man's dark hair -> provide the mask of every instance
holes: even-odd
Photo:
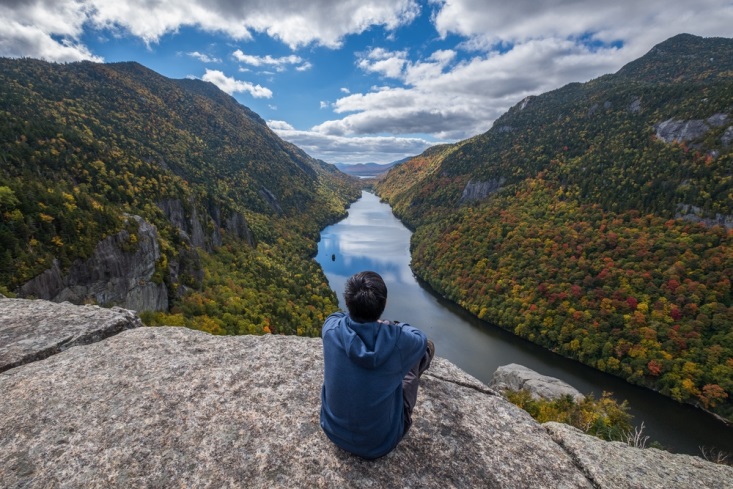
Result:
[[[364,271],[356,274],[347,279],[344,294],[345,301],[351,318],[359,322],[372,322],[378,320],[385,309],[387,297],[387,288],[381,276],[375,272],[371,271]]]

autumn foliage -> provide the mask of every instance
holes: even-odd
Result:
[[[401,219],[414,230],[412,270],[440,293],[476,315],[563,355],[656,390],[679,401],[697,404],[733,420],[733,232],[722,224],[733,220],[733,40],[679,35],[616,73],[522,100],[497,120],[488,132],[453,145],[439,146],[393,169],[376,189]],[[659,123],[678,120],[681,127],[693,120],[706,130],[693,136],[683,132],[661,134]],[[476,197],[466,191],[480,184],[492,190]]]

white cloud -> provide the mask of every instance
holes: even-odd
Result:
[[[386,77],[395,78],[399,78],[402,74],[403,69],[408,63],[407,57],[408,55],[407,51],[392,52],[381,48],[374,48],[357,62],[357,66],[367,72],[371,72],[380,74]]]
[[[222,61],[221,59],[204,54],[197,51],[186,53],[189,56],[199,60],[205,63],[221,63]]]
[[[258,67],[263,66],[273,66],[277,67],[290,64],[299,64],[303,62],[302,58],[296,55],[292,55],[276,58],[269,55],[263,56],[255,56],[246,54],[241,50],[237,49],[233,54],[234,58],[240,62]]]
[[[293,0],[169,0],[165,2],[146,0],[0,0],[0,55],[14,57],[28,56],[63,62],[87,59],[102,61],[81,41],[91,28],[108,29],[103,35],[138,38],[151,45],[186,26],[221,35],[232,41],[245,41],[257,32],[281,41],[294,49],[306,46],[341,47],[346,36],[365,32],[377,25],[392,31],[381,46],[373,45],[354,60],[364,76],[380,76],[382,85],[358,94],[359,80],[335,81],[353,87],[339,89],[343,96],[330,105],[339,118],[323,122],[304,134],[317,135],[327,143],[351,135],[386,134],[428,134],[441,139],[460,139],[486,130],[499,115],[528,95],[539,94],[573,81],[585,81],[613,71],[644,54],[654,45],[682,31],[704,36],[731,36],[733,5],[732,0],[616,0],[610,2],[571,0],[534,1],[464,0],[379,0],[311,0],[306,3]],[[431,10],[435,31],[428,36],[442,36],[445,42],[458,38],[459,43],[431,50],[432,44],[423,39],[408,47],[400,44],[403,32],[398,28],[414,21],[422,7]],[[271,73],[290,67],[300,71],[319,69],[297,55],[280,57],[247,55],[239,49],[242,73],[252,67]],[[258,98],[272,98],[271,89],[226,76],[222,71],[207,71],[204,77],[229,93],[246,93]],[[188,54],[209,63],[221,60],[194,51]]]
[[[222,33],[235,40],[251,40],[253,31],[263,33],[280,40],[292,48],[315,44],[334,48],[340,46],[344,37],[350,34],[360,33],[378,24],[392,30],[411,22],[420,11],[416,0],[311,0],[305,9],[302,3],[291,0],[256,0],[242,1],[172,0],[164,2],[144,0],[111,1],[107,0],[37,0],[33,1],[5,0],[0,6],[0,55],[41,57],[58,61],[71,61],[79,59],[97,59],[79,42],[84,26],[111,30],[119,35],[131,34],[149,44],[157,43],[163,35],[176,32],[183,26],[196,27],[204,31]]]
[[[17,15],[6,6],[0,5],[0,31],[0,55],[8,57],[34,57],[50,61],[67,62],[86,60],[101,62],[102,58],[91,53],[88,48],[78,41],[82,26],[71,18],[59,28],[54,28],[43,15],[39,14],[39,23],[26,22],[25,16]],[[60,40],[52,38],[52,34],[60,37]]]
[[[238,49],[231,55],[238,61],[256,67],[267,66],[274,67],[277,73],[285,71],[287,65],[300,65],[295,68],[298,71],[306,71],[312,68],[312,64],[308,61],[303,60],[300,56],[292,55],[274,58],[270,55],[260,56],[249,55]]]
[[[377,47],[357,56],[357,66],[367,73],[374,73],[398,82],[398,86],[374,88],[367,93],[349,93],[334,102],[334,112],[344,117],[320,123],[314,130],[332,135],[395,134],[431,134],[436,137],[461,139],[486,131],[496,118],[528,95],[540,94],[572,82],[582,82],[619,69],[626,63],[643,55],[656,44],[680,32],[708,36],[713,35],[730,36],[730,27],[733,23],[733,4],[728,0],[702,0],[693,4],[682,0],[653,0],[642,2],[626,0],[605,3],[574,0],[559,0],[541,4],[532,0],[506,2],[479,0],[430,0],[437,10],[432,20],[441,35],[455,34],[464,38],[464,42],[456,48],[429,52],[421,58],[411,60],[410,53]],[[458,49],[468,50],[459,55]]]
[[[222,71],[206,69],[206,72],[202,78],[203,81],[211,82],[223,91],[231,95],[235,93],[247,93],[256,98],[272,98],[272,91],[265,87],[259,85],[255,85],[249,82],[234,79],[236,78],[226,76]]]
[[[557,0],[550,2],[539,3],[533,0],[515,0],[509,2],[478,0],[453,0],[446,2],[430,0],[441,5],[434,19],[435,27],[443,37],[451,33],[472,38],[475,46],[491,46],[500,43],[517,44],[540,39],[578,39],[581,44],[588,41],[608,43],[621,40],[625,46],[625,60],[633,59],[643,54],[655,44],[675,35],[684,32],[705,36],[730,36],[733,19],[733,4],[728,0],[700,0],[693,2],[682,0],[616,0],[612,2],[595,2],[580,0]]]
[[[347,137],[325,134],[313,130],[307,131],[297,130],[286,121],[267,121],[268,126],[282,138],[298,146],[312,156],[333,163],[365,163],[369,162],[388,163],[419,154],[435,143],[422,138],[388,137],[384,136],[356,137]]]
[[[320,109],[328,108],[330,104],[328,102],[324,101],[320,101]]]
[[[267,121],[268,126],[274,131],[294,131],[295,129],[294,127],[285,121],[273,120],[269,120],[271,121]]]

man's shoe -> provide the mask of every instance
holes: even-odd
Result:
[[[431,360],[433,359],[435,352],[435,348],[434,344],[432,340],[428,339],[427,342],[427,351]]]

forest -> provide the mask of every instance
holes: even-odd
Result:
[[[314,257],[320,229],[344,216],[348,205],[360,195],[358,182],[277,137],[258,116],[210,84],[196,80],[169,80],[135,63],[99,64],[89,62],[54,64],[28,59],[0,59],[0,293],[14,297],[22,285],[57,262],[62,270],[90,256],[101,239],[125,229],[129,232],[128,252],[137,248],[137,226],[125,215],[139,215],[156,227],[161,254],[152,280],[166,285],[170,301],[170,310],[141,312],[147,324],[183,325],[219,334],[267,333],[318,334],[325,313],[335,310],[338,303]],[[181,215],[174,219],[163,210],[168,202],[179,203]],[[244,223],[226,228],[226,222]]]
[[[376,189],[412,230],[413,271],[438,292],[476,315],[556,352],[676,399],[698,405],[733,422],[733,87],[733,40],[677,35],[615,73],[525,99],[499,118],[488,132],[457,144],[435,147],[393,169]]]

